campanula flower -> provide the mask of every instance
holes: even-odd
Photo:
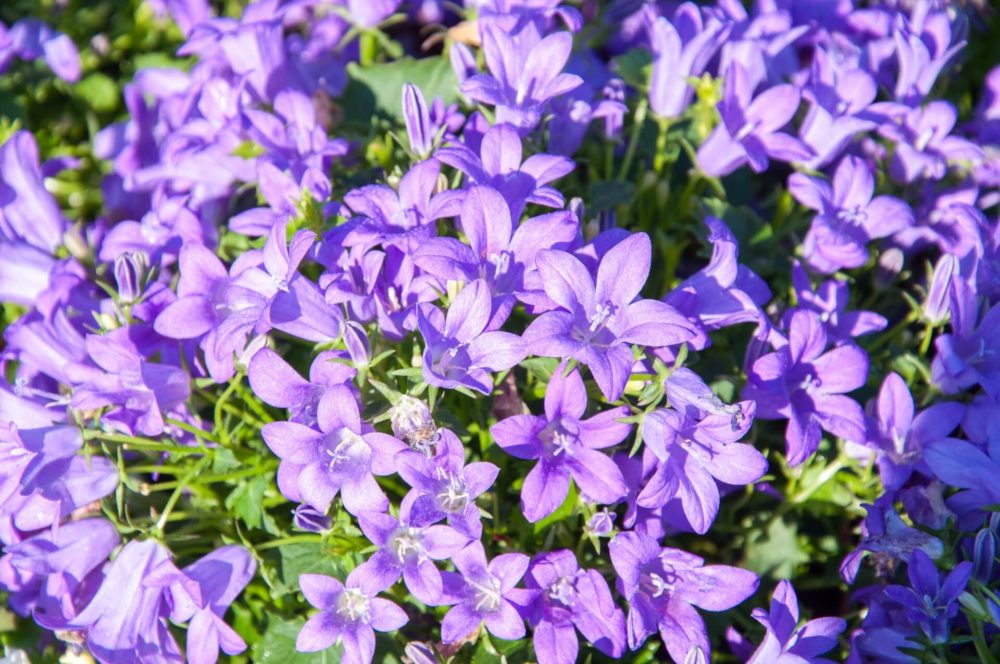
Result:
[[[443,619],[441,625],[441,638],[444,643],[453,643],[471,634],[483,623],[488,631],[496,637],[507,640],[521,639],[526,633],[524,622],[511,600],[516,596],[514,588],[524,575],[529,563],[528,555],[520,553],[510,553],[498,555],[488,562],[482,544],[477,541],[471,543],[453,556],[452,560],[458,572],[445,572],[446,604],[453,605]]]
[[[838,646],[838,637],[847,627],[846,621],[840,618],[828,617],[813,619],[800,626],[798,600],[791,582],[782,579],[773,593],[769,612],[759,608],[753,610],[753,618],[764,626],[766,631],[764,639],[746,664],[790,664],[807,661],[813,664],[829,664],[830,660],[818,656]]]

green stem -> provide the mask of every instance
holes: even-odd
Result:
[[[290,536],[273,540],[260,544],[255,547],[258,550],[263,550],[280,547],[289,544],[305,542],[322,542],[322,535],[300,535]]]
[[[998,661],[990,649],[985,639],[984,627],[982,621],[976,619],[970,620],[974,641],[974,645],[981,662],[988,664],[998,664]]]
[[[191,479],[203,470],[207,465],[209,461],[209,457],[204,457],[190,469],[190,471],[177,483],[177,487],[170,496],[164,508],[163,512],[157,521],[155,527],[156,532],[161,536],[171,513],[176,505],[183,491],[187,486]]]
[[[84,440],[97,440],[122,444],[129,448],[170,453],[187,454],[205,454],[203,449],[170,444],[150,439],[120,434],[107,433],[93,430],[87,430],[83,432]]]
[[[193,435],[197,438],[213,443],[218,444],[219,442],[215,436],[211,433],[198,428],[185,422],[170,418],[165,418],[165,422],[170,425],[187,432]]]
[[[648,100],[644,97],[639,100],[635,113],[632,130],[621,169],[618,177],[619,181],[625,181],[631,167],[638,146],[638,142],[646,117],[648,109]]]

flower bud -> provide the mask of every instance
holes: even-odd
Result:
[[[300,504],[293,512],[293,520],[295,525],[298,529],[310,532],[321,533],[330,529],[331,525],[331,519],[323,513],[306,504]]]
[[[587,530],[592,534],[598,536],[610,536],[613,530],[613,525],[616,515],[610,512],[606,508],[592,515],[588,523]]]
[[[114,261],[114,274],[117,285],[120,300],[125,303],[134,303],[139,300],[145,288],[145,283],[149,264],[145,252],[126,252],[117,256]]]
[[[438,442],[440,434],[430,411],[424,402],[404,394],[390,410],[390,420],[392,429],[395,436],[409,444],[411,448],[430,455],[431,447]]]

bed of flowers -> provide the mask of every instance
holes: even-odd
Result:
[[[714,3],[559,0],[10,0],[0,10],[0,662],[273,662],[555,664],[578,662],[927,663],[1000,662],[1000,19],[986,3],[921,0],[718,0]]]

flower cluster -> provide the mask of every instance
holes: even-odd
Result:
[[[1000,489],[1000,66],[983,78],[977,49],[1000,37],[995,17],[935,0],[854,2],[667,2],[253,0],[235,16],[216,16],[207,0],[136,0],[136,33],[81,42],[76,29],[19,16],[0,26],[0,68],[31,104],[56,94],[86,106],[86,126],[10,120],[0,103],[0,590],[11,612],[53,634],[38,649],[89,653],[98,662],[209,662],[245,651],[264,663],[333,650],[345,664],[405,656],[409,662],[522,660],[565,664],[592,657],[708,662],[722,645],[747,662],[905,662],[998,656]],[[118,89],[102,68],[154,31],[171,45]],[[58,78],[35,90],[36,65],[41,57]],[[836,595],[849,623],[805,587]],[[84,147],[62,152],[54,135]]]

